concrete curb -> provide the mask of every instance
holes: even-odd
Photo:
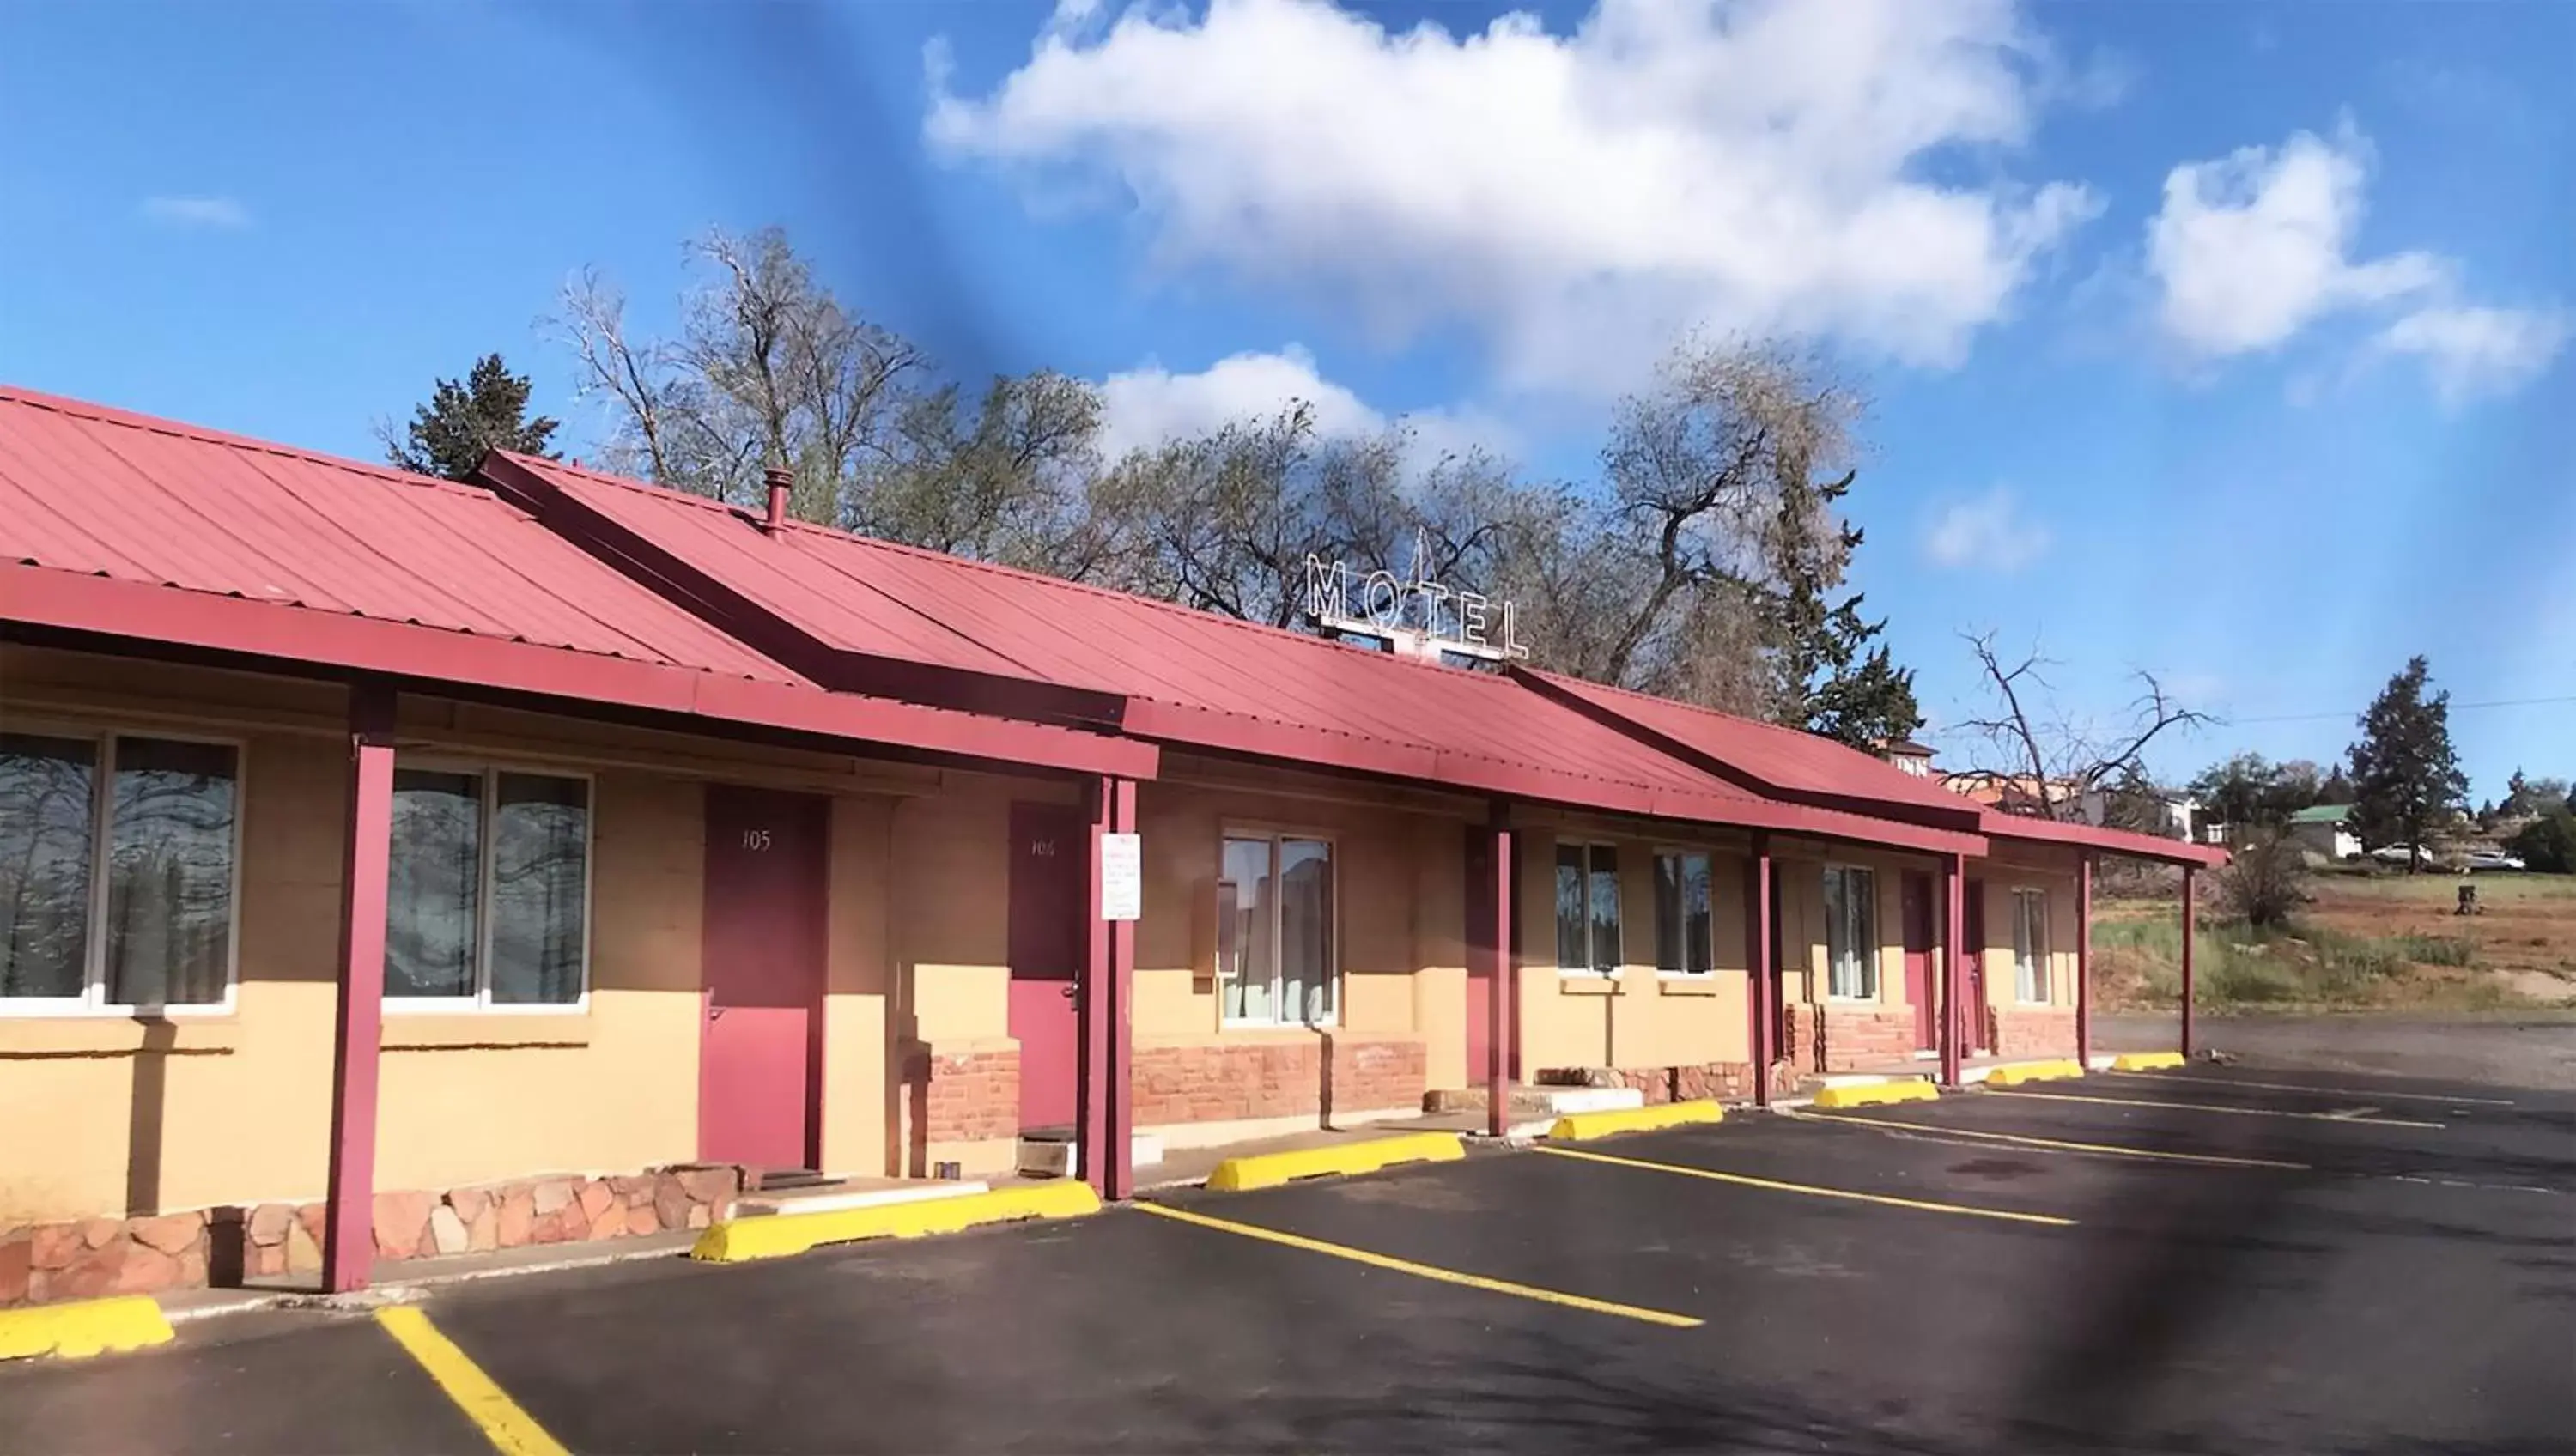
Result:
[[[1626,1133],[1641,1132],[1695,1124],[1715,1124],[1723,1121],[1723,1108],[1715,1100],[1699,1100],[1628,1109],[1567,1114],[1558,1118],[1546,1135],[1552,1141],[1580,1141]]]
[[[1400,1164],[1429,1161],[1458,1161],[1466,1155],[1459,1134],[1424,1132],[1281,1152],[1247,1155],[1226,1159],[1211,1173],[1204,1186],[1213,1191],[1245,1191],[1276,1186],[1304,1178],[1372,1172]]]
[[[2180,1068],[2186,1065],[2185,1059],[2179,1051],[2121,1053],[2112,1059],[2112,1068],[2122,1071],[2141,1071]]]
[[[173,1338],[172,1328],[155,1301],[143,1295],[130,1295],[0,1311],[0,1361],[49,1355],[67,1360],[166,1343]]]
[[[2085,1073],[2084,1068],[2071,1058],[1998,1065],[1989,1068],[1983,1080],[1987,1086],[2010,1087],[2035,1082],[2083,1077]]]
[[[688,1255],[699,1262],[739,1262],[799,1254],[823,1245],[882,1238],[904,1238],[959,1231],[981,1225],[1030,1219],[1064,1219],[1096,1213],[1102,1206],[1092,1188],[1080,1181],[1064,1180],[966,1195],[809,1213],[788,1212],[725,1220],[708,1226]]]
[[[1812,1100],[1812,1106],[1826,1110],[1938,1099],[1938,1090],[1929,1082],[1918,1079],[1867,1084],[1823,1087],[1819,1089]]]

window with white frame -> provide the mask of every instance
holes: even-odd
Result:
[[[240,750],[235,744],[142,735],[0,732],[0,1011],[110,1011],[227,1005],[233,984],[238,868]]]
[[[1822,872],[1828,958],[1828,995],[1844,999],[1875,999],[1878,994],[1878,946],[1875,877],[1868,868],[1828,864]]]
[[[1319,838],[1236,833],[1225,836],[1221,854],[1219,955],[1223,1018],[1228,1024],[1254,1026],[1333,1025],[1338,1012],[1334,867],[1331,842]]]
[[[405,1009],[564,1007],[580,1004],[586,992],[590,859],[590,781],[582,777],[501,769],[396,764],[385,956],[385,995]]]
[[[1564,974],[1618,975],[1622,962],[1622,927],[1618,857],[1614,846],[1559,841],[1556,851],[1557,933],[1560,971]]]
[[[1710,855],[1695,851],[1661,851],[1655,855],[1655,881],[1657,968],[1662,975],[1705,976],[1713,973],[1713,936]]]
[[[2021,889],[2014,892],[2014,942],[2018,997],[2024,1003],[2043,1004],[2049,999],[2047,901],[2043,890]]]

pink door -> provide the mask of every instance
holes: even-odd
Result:
[[[1008,927],[1009,1033],[1020,1045],[1020,1108],[1022,1129],[1070,1127],[1076,1118],[1080,1032],[1077,980],[1088,952],[1088,819],[1078,808],[1020,801],[1012,805]]]
[[[713,784],[706,791],[703,945],[705,990],[701,1040],[699,1157],[774,1169],[818,1167],[819,1007],[825,972],[828,803],[813,796]]]
[[[1905,873],[1901,880],[1901,910],[1903,922],[1904,969],[1907,993],[1915,1014],[1916,1046],[1921,1049],[1934,1050],[1938,1048],[1934,961],[1934,945],[1931,876],[1920,873]]]

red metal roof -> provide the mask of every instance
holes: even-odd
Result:
[[[1151,773],[1150,748],[1021,724],[982,724],[918,705],[835,699],[781,664],[632,581],[491,492],[0,385],[0,619],[673,711],[948,751],[950,741],[1027,753],[1026,762],[1138,763]]]
[[[939,694],[938,700],[1030,715],[1100,716],[1143,738],[1588,807],[1696,821],[1772,827],[1846,838],[1982,849],[1972,837],[1777,802],[1675,758],[1500,676],[1421,663],[1139,597],[793,522],[773,533],[744,512],[691,495],[522,456],[495,456],[484,469],[497,488],[531,504],[545,520],[698,605],[737,634],[833,687]]]
[[[1872,755],[1799,730],[1554,674],[1515,668],[1516,675],[1559,700],[1589,708],[1599,719],[1628,723],[1648,741],[1684,755],[1704,767],[1769,794],[1865,814],[1892,814],[1946,827],[1972,829],[1993,837],[2071,844],[2176,863],[2219,864],[2226,860],[2222,851],[2142,834],[2007,814],[1950,791]]]

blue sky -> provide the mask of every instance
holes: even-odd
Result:
[[[2475,796],[2497,795],[2511,769],[2576,774],[2576,105],[2565,84],[2576,6],[2547,4],[2201,6],[1849,0],[1823,5],[1416,6],[1334,10],[1315,0],[1199,6],[867,5],[17,4],[0,18],[0,379],[319,448],[372,456],[371,427],[492,348],[529,370],[578,451],[599,425],[538,322],[571,270],[593,264],[625,286],[643,324],[668,323],[682,282],[679,242],[705,228],[783,224],[840,293],[967,376],[1044,365],[1115,381],[1120,427],[1136,437],[1298,391],[1353,426],[1403,414],[1431,438],[1495,443],[1539,471],[1587,477],[1604,408],[1685,329],[1776,334],[1812,346],[1860,381],[1875,406],[1852,512],[1870,533],[1856,572],[1939,724],[1978,708],[1962,629],[2045,649],[2066,711],[2114,716],[2138,667],[2234,721],[2153,757],[2174,776],[2239,749],[2326,760],[2352,738],[2352,715],[2416,651],[2461,704],[2557,698],[2454,714]]]

